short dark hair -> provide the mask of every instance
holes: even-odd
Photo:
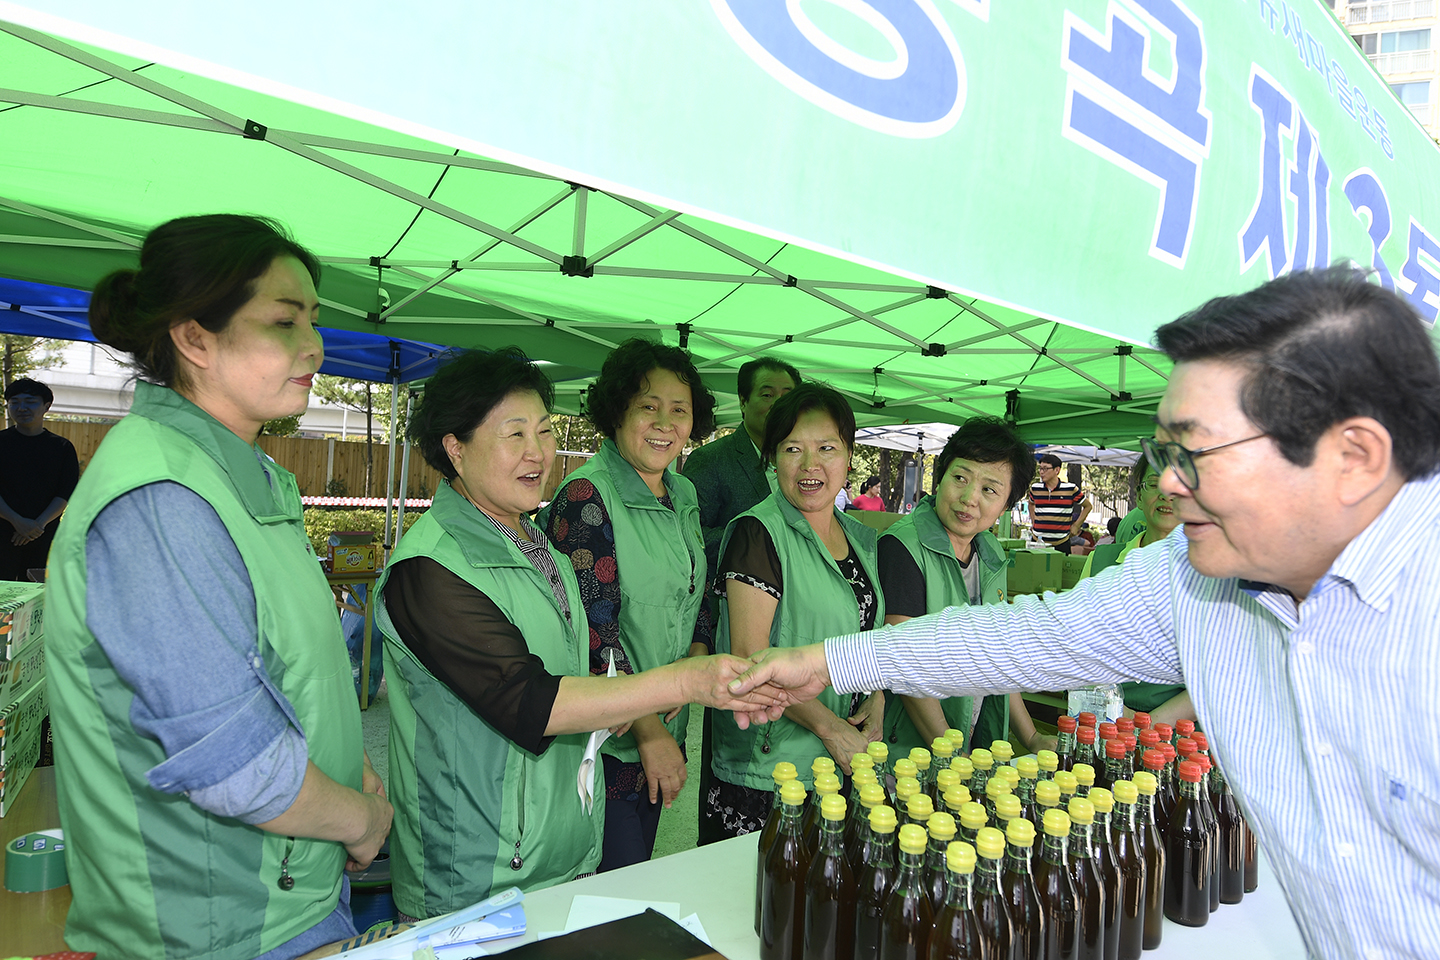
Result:
[[[739,368],[737,375],[737,395],[741,401],[748,401],[753,388],[753,382],[756,374],[762,370],[774,370],[786,373],[797,387],[803,382],[800,373],[793,365],[777,358],[764,356],[748,361]]]
[[[934,472],[934,484],[937,489],[952,462],[958,458],[980,463],[1009,462],[1011,474],[1011,483],[1006,508],[1011,507],[1024,497],[1032,483],[1036,470],[1036,463],[1031,445],[1022,440],[1010,425],[999,417],[976,417],[968,418],[950,437],[938,455]]]
[[[881,485],[881,478],[877,475],[869,475],[861,485],[861,491],[863,495],[871,487]]]
[[[1063,466],[1063,461],[1057,456],[1053,454],[1045,454],[1035,459],[1037,463],[1043,463],[1058,469]]]
[[[4,399],[8,401],[14,397],[22,395],[27,395],[39,397],[47,404],[53,403],[54,398],[53,391],[45,384],[29,378],[19,378],[12,381],[4,392]]]
[[[452,434],[462,443],[468,443],[477,428],[497,405],[515,391],[535,391],[548,411],[553,407],[554,388],[548,376],[517,347],[511,346],[491,351],[464,351],[441,367],[426,385],[418,407],[413,411],[407,430],[410,440],[418,446],[427,463],[449,480],[458,475],[444,448],[443,437]]]
[[[1116,534],[1122,519],[1117,516],[1111,516],[1106,522],[1106,529],[1108,534],[1113,538]]]
[[[599,375],[587,392],[586,415],[595,427],[607,438],[613,440],[633,399],[639,394],[652,370],[663,369],[670,371],[691,388],[693,413],[692,438],[698,440],[708,436],[715,428],[715,398],[703,382],[689,352],[681,348],[642,338],[631,338],[618,345],[606,358]]]
[[[1244,294],[1216,298],[1156,330],[1156,343],[1175,363],[1210,360],[1241,364],[1250,370],[1240,390],[1239,406],[1249,420],[1273,440],[1283,456],[1298,467],[1310,466],[1318,438],[1334,424],[1353,416],[1373,417],[1391,434],[1394,463],[1407,480],[1430,475],[1440,468],[1440,364],[1421,318],[1403,297],[1368,281],[1363,273],[1345,265],[1287,274]]]
[[[191,318],[213,334],[224,331],[234,314],[255,294],[255,282],[279,257],[293,257],[301,262],[318,288],[321,267],[313,254],[293,240],[284,226],[269,218],[232,214],[216,214],[173,219],[153,229],[142,244],[139,270],[123,269],[107,274],[95,287],[89,307],[89,323],[98,340],[132,355],[141,378],[166,386],[183,385],[183,376],[169,330]]]
[[[762,459],[773,463],[778,446],[792,431],[801,416],[810,411],[819,410],[829,415],[836,426],[849,453],[853,451],[856,426],[854,413],[844,396],[834,389],[822,383],[809,381],[782,395],[771,408],[766,420],[764,436],[761,448]]]

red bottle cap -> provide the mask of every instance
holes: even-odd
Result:
[[[1147,712],[1136,712],[1133,717],[1133,721],[1137,730],[1146,730],[1151,728],[1152,724],[1152,720],[1151,715]]]
[[[1057,718],[1057,727],[1060,732],[1069,734],[1073,734],[1076,732],[1078,725],[1076,718],[1066,715],[1062,715]]]
[[[1122,734],[1129,734],[1134,732],[1136,728],[1136,724],[1132,719],[1121,717],[1114,720],[1117,731]]]
[[[1173,740],[1174,732],[1172,725],[1161,723],[1153,725],[1153,728],[1157,733],[1162,741],[1169,741]]]
[[[1165,755],[1167,764],[1173,761],[1176,757],[1176,752],[1174,747],[1171,743],[1162,741],[1159,747]]]
[[[1077,716],[1077,721],[1080,727],[1095,727],[1096,723],[1096,718],[1094,714],[1090,712],[1082,712]]]
[[[1197,751],[1198,747],[1194,740],[1187,737],[1176,742],[1175,749],[1178,754],[1186,759],[1190,759]]]
[[[1196,742],[1198,751],[1208,752],[1208,740],[1203,732],[1198,732],[1191,733],[1191,738]]]
[[[1123,740],[1113,739],[1106,742],[1106,756],[1110,758],[1122,758],[1127,754]]]
[[[1127,753],[1132,753],[1136,749],[1137,739],[1133,734],[1125,734],[1119,738],[1124,744]]]
[[[1146,750],[1143,756],[1143,765],[1146,770],[1156,771],[1161,769],[1166,765],[1166,760],[1163,751],[1156,749]]]
[[[1178,766],[1178,772],[1180,779],[1190,783],[1199,783],[1202,776],[1202,770],[1200,764],[1192,761],[1182,761]]]
[[[1141,729],[1138,735],[1138,743],[1147,749],[1157,747],[1160,739],[1158,734],[1154,729]]]
[[[1119,734],[1115,724],[1109,721],[1098,724],[1098,734],[1101,739],[1106,740],[1114,739]]]
[[[1175,728],[1181,737],[1188,737],[1195,731],[1195,725],[1194,721],[1186,719],[1176,721]]]
[[[1086,744],[1094,744],[1096,739],[1096,729],[1092,726],[1080,726],[1077,731],[1077,738],[1079,743]]]
[[[1194,758],[1194,762],[1199,763],[1203,772],[1208,774],[1212,767],[1210,759],[1207,755],[1197,753]]]

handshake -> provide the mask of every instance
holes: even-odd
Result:
[[[822,643],[797,648],[767,648],[746,659],[724,654],[690,660],[699,668],[690,692],[690,702],[733,712],[740,729],[779,718],[787,707],[813,699],[831,683]]]

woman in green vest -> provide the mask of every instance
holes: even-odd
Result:
[[[713,645],[711,624],[702,609],[708,571],[695,486],[673,466],[688,440],[713,432],[715,402],[686,351],[652,340],[630,339],[612,351],[586,397],[587,416],[604,438],[598,453],[566,478],[543,518],[550,541],[569,558],[578,580],[589,626],[589,669],[593,672],[642,672],[687,657],[708,654]],[[601,872],[650,859],[662,808],[669,808],[686,781],[684,745],[689,710],[638,718],[627,735],[609,739],[603,749],[607,795],[605,848]]]
[[[1180,524],[1173,498],[1160,492],[1159,479],[1145,456],[1141,456],[1133,468],[1132,479],[1143,515],[1144,529],[1126,542],[1097,547],[1088,557],[1082,571],[1082,578],[1097,574],[1108,567],[1121,564],[1134,551],[1163,540]],[[1121,684],[1125,706],[1131,711],[1150,712],[1153,722],[1172,724],[1181,719],[1196,719],[1195,710],[1184,685],[1168,685],[1137,681]]]
[[[977,417],[967,420],[953,433],[936,459],[934,476],[939,477],[934,495],[923,498],[913,512],[891,526],[879,542],[880,581],[886,599],[886,624],[895,624],[951,606],[1006,602],[1007,561],[1004,553],[989,527],[1027,493],[1037,465],[1030,447],[999,418]],[[892,755],[904,756],[915,746],[927,747],[949,727],[965,732],[970,747],[988,747],[995,739],[1007,739],[1011,730],[1029,749],[1045,749],[1019,693],[976,698],[962,697],[944,700],[895,696],[887,706],[886,735]]]
[[[761,454],[776,470],[777,492],[731,522],[722,542],[718,588],[722,597],[717,649],[747,657],[767,647],[798,646],[817,638],[871,629],[883,619],[886,605],[878,587],[874,531],[836,510],[835,500],[849,473],[855,430],[855,417],[843,395],[823,384],[805,383],[776,401],[767,418]],[[885,698],[879,691],[868,697],[842,695],[827,687],[815,701],[787,708],[780,720],[742,731],[731,714],[715,714],[714,784],[701,804],[704,834],[734,836],[759,830],[768,814],[774,790],[772,772],[777,761],[793,762],[802,781],[810,784],[812,760],[827,755],[848,775],[851,757],[881,737]]]
[[[392,809],[363,751],[355,690],[333,598],[305,533],[296,480],[255,445],[263,422],[302,413],[323,352],[317,331],[319,263],[275,224],[252,216],[214,215],[176,219],[153,230],[141,248],[139,270],[122,270],[103,278],[91,297],[90,324],[99,340],[132,355],[140,376],[131,413],[105,437],[74,493],[49,560],[47,651],[60,816],[72,895],[65,938],[70,949],[111,957],[291,958],[353,934],[344,869],[369,864],[388,833]]]
[[[711,657],[664,664],[637,676],[590,676],[590,632],[571,560],[553,548],[527,517],[542,502],[557,448],[550,417],[554,386],[516,348],[463,354],[432,377],[408,430],[427,461],[445,477],[431,508],[402,538],[379,585],[377,619],[384,634],[391,703],[391,794],[397,807],[391,852],[394,899],[404,915],[424,919],[485,899],[493,888],[539,889],[594,871],[600,862],[606,804],[604,780],[585,755],[591,734],[694,701],[730,708],[724,684],[745,667],[741,660]]]

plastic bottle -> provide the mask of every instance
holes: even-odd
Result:
[[[1079,915],[1078,960],[1105,960],[1105,890],[1102,878],[1093,856],[1093,830],[1094,806],[1088,799],[1077,797],[1069,802],[1071,829],[1068,852],[1071,877],[1077,894]]]
[[[1095,784],[1096,773],[1094,767],[1087,763],[1076,763],[1072,767],[1070,772],[1076,777],[1077,785],[1076,797],[1087,797],[1090,790]]]
[[[879,945],[880,923],[886,898],[894,881],[896,866],[895,838],[897,822],[893,808],[881,804],[870,811],[871,836],[866,846],[866,861],[857,879],[857,894],[855,918],[854,952],[855,960],[877,960]]]
[[[838,795],[841,787],[838,777],[832,773],[816,775],[814,782],[814,793],[807,807],[802,821],[803,827],[803,836],[807,857],[813,858],[818,848],[822,805],[824,797]]]
[[[993,767],[993,757],[989,750],[982,748],[977,748],[971,752],[969,759],[973,771],[969,786],[972,796],[984,796],[986,787]]]
[[[1075,750],[1077,745],[1076,734],[1079,725],[1075,717],[1067,715],[1062,715],[1057,718],[1057,726],[1058,730],[1056,752],[1058,758],[1059,770],[1068,771],[1072,769],[1075,761]]]
[[[959,834],[961,838],[969,842],[977,842],[979,830],[989,825],[989,818],[983,806],[976,802],[972,801],[961,805],[959,820]]]
[[[1015,942],[1011,956],[1017,960],[1042,960],[1044,925],[1033,875],[1031,858],[1035,837],[1034,827],[1029,821],[1016,817],[1009,822],[1006,832],[1007,850],[1004,869],[1001,876],[1001,888],[1009,908]]]
[[[1054,751],[1046,750],[1039,750],[1036,755],[1037,762],[1039,769],[1039,777],[1042,781],[1052,779],[1058,768],[1058,756]]]
[[[1107,788],[1095,787],[1086,798],[1092,802],[1095,817],[1092,832],[1092,857],[1105,889],[1105,955],[1108,960],[1115,960],[1119,951],[1120,916],[1120,880],[1118,867],[1111,842],[1110,820],[1114,805],[1113,795]]]
[[[1173,812],[1167,842],[1166,859],[1165,916],[1172,921],[1189,926],[1204,926],[1209,918],[1208,878],[1210,871],[1209,831],[1199,801],[1201,773],[1200,765],[1191,761],[1183,761],[1179,764],[1180,794]]]
[[[1007,844],[1003,832],[991,827],[979,829],[976,840],[977,864],[975,884],[974,909],[976,924],[982,946],[982,955],[988,960],[1009,960],[1012,954],[1013,925],[1008,906],[1000,886],[1002,866]]]
[[[847,855],[852,871],[857,877],[866,862],[865,850],[871,835],[869,815],[871,810],[884,804],[884,792],[877,783],[871,783],[862,787],[860,809],[857,815],[850,820],[847,829],[846,847]]]
[[[1121,960],[1138,960],[1143,950],[1145,893],[1146,889],[1146,863],[1134,829],[1134,807],[1139,795],[1134,781],[1122,780],[1112,788],[1115,805],[1111,823],[1113,848],[1120,881],[1120,934],[1117,957]]]
[[[1068,866],[1066,852],[1071,825],[1068,814],[1057,809],[1046,811],[1040,860],[1034,866],[1036,888],[1044,921],[1042,957],[1046,960],[1075,960],[1079,950],[1080,908],[1078,895]]]
[[[797,771],[793,763],[777,762],[773,769],[772,776],[775,786],[775,791],[770,812],[758,838],[756,865],[756,879],[754,901],[754,926],[757,937],[760,932],[764,869],[767,855],[778,831],[782,810],[781,790],[784,783],[797,780]]]
[[[1156,949],[1162,941],[1165,867],[1165,845],[1163,837],[1154,820],[1158,782],[1154,774],[1148,770],[1135,773],[1133,780],[1139,794],[1135,810],[1135,832],[1146,867],[1146,875],[1143,950]]]
[[[809,867],[806,878],[803,929],[803,960],[851,960],[855,954],[853,944],[857,890],[855,877],[845,856],[843,840],[846,820],[846,800],[838,795],[828,795],[821,799],[821,826],[819,848]]]
[[[928,950],[929,935],[933,928],[934,913],[923,883],[923,860],[927,844],[926,830],[909,823],[901,827],[899,833],[899,863],[894,884],[885,902],[880,925],[879,960],[923,960]]]
[[[1043,818],[1045,813],[1050,810],[1059,808],[1060,794],[1059,786],[1053,781],[1041,781],[1036,788],[1035,803],[1031,820],[1032,824],[1039,823],[1043,828]]]
[[[973,910],[973,884],[977,858],[975,847],[964,841],[952,841],[945,850],[946,880],[946,898],[935,918],[928,951],[928,960],[985,960],[977,919]]]
[[[957,823],[949,813],[939,812],[932,815],[927,823],[928,842],[924,865],[923,885],[931,899],[932,911],[938,913],[945,904],[947,896],[946,885],[948,881],[947,848],[957,835]]]
[[[800,960],[803,949],[803,918],[805,881],[809,865],[804,849],[801,833],[801,818],[806,796],[803,784],[797,780],[788,782],[781,786],[782,811],[779,829],[766,858],[763,883],[760,952],[761,960]]]

